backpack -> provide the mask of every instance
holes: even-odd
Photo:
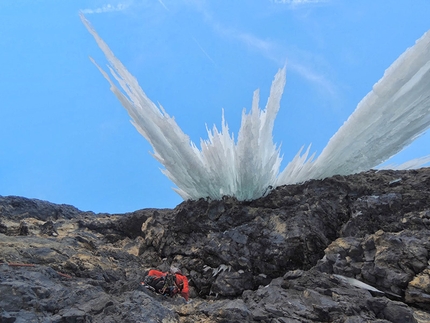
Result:
[[[148,288],[159,294],[166,295],[172,297],[179,291],[178,287],[176,285],[176,279],[174,274],[167,273],[166,275],[161,277],[153,276],[146,276],[144,280],[144,285]]]

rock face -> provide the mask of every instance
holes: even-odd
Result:
[[[430,168],[411,171],[374,171],[348,176],[341,176],[277,188],[266,197],[250,202],[239,202],[231,198],[215,201],[186,201],[173,209],[147,209],[125,214],[97,214],[79,211],[75,207],[16,197],[0,197],[0,322],[263,322],[270,323],[321,322],[430,322]],[[150,268],[167,270],[171,264],[179,265],[190,281],[191,302],[179,298],[166,298],[141,287],[140,282]]]

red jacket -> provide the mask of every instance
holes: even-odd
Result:
[[[187,302],[189,298],[189,290],[188,281],[187,277],[181,274],[177,273],[175,273],[175,281],[177,286],[178,286],[181,296],[185,298]],[[152,270],[149,271],[148,276],[152,276],[161,277],[165,276],[167,273],[152,269]]]

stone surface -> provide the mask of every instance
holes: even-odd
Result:
[[[250,202],[240,202],[227,197],[220,201],[187,201],[172,209],[147,209],[125,214],[97,214],[81,211],[71,206],[13,196],[0,198],[0,322],[274,322],[430,322],[430,168],[411,171],[374,171],[348,176],[341,176],[277,188],[266,197]],[[190,281],[191,299],[188,303],[179,297],[173,299],[154,294],[140,285],[147,271],[152,268],[167,270],[171,264],[179,265]]]

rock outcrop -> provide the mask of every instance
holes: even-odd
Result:
[[[19,197],[0,197],[0,322],[263,322],[270,323],[317,322],[430,322],[430,168],[409,171],[374,171],[348,176],[340,176],[277,188],[266,197],[250,202],[240,202],[227,197],[220,201],[187,201],[172,209],[147,209],[125,214],[97,214],[81,211],[73,207]],[[166,271],[171,264],[179,265],[190,281],[191,301],[187,302],[180,297],[168,298],[155,294],[141,286],[140,282],[151,267]]]

